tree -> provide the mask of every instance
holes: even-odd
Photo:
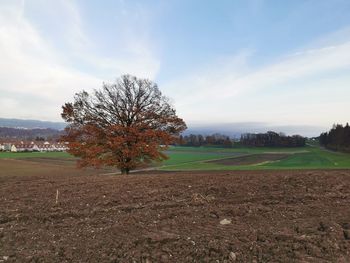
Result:
[[[306,138],[303,137],[298,135],[288,136],[282,133],[278,133],[271,131],[266,132],[268,133],[249,134],[251,133],[243,134],[241,135],[241,139],[240,141],[242,145],[258,147],[301,147],[305,146],[306,142]]]
[[[339,151],[350,152],[350,127],[348,123],[344,126],[339,124],[335,125],[335,123],[332,128],[329,132],[322,133],[319,138],[319,141],[321,145],[329,149]]]
[[[114,166],[120,169],[123,174],[128,174],[130,170],[142,166],[155,160],[159,161],[167,158],[163,151],[164,147],[175,142],[181,132],[187,128],[184,121],[176,115],[176,111],[170,103],[168,98],[162,95],[156,84],[147,79],[142,79],[129,75],[123,75],[112,84],[103,84],[102,90],[94,90],[92,95],[85,91],[75,94],[74,103],[67,103],[62,106],[63,110],[62,117],[69,124],[65,130],[64,140],[69,142],[69,153],[80,158],[79,166],[94,166],[98,167],[102,165]]]

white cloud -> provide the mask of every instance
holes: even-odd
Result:
[[[98,37],[88,30],[88,18],[85,13],[81,13],[77,2],[60,0],[55,1],[37,0],[15,1],[0,2],[0,117],[33,118],[47,120],[60,120],[60,107],[64,102],[72,100],[74,93],[83,89],[89,90],[100,87],[102,81],[111,81],[121,74],[128,73],[144,77],[155,78],[160,68],[160,61],[157,54],[157,47],[150,31],[153,21],[152,14],[137,4],[127,5],[120,1],[120,9],[115,10],[114,17],[108,17],[103,25],[104,30]],[[277,122],[282,125],[292,123],[316,124],[329,125],[333,122],[346,122],[349,112],[346,105],[350,96],[350,77],[348,73],[350,68],[350,54],[349,27],[314,41],[299,51],[280,58],[274,63],[257,68],[252,66],[254,58],[254,50],[244,50],[233,56],[219,59],[185,76],[164,84],[165,94],[175,99],[175,105],[181,117],[194,122],[231,122],[252,121]],[[113,49],[104,45],[109,41],[112,43]]]
[[[191,122],[200,121],[205,123],[212,122],[262,121],[283,124],[293,123],[298,124],[325,124],[340,120],[345,122],[349,112],[345,107],[345,103],[350,96],[350,77],[348,73],[350,68],[350,40],[338,44],[304,50],[281,58],[275,63],[258,68],[251,68],[248,63],[255,58],[252,54],[241,53],[228,62],[214,63],[209,67],[213,70],[200,69],[184,78],[165,85],[169,95],[175,99],[179,113]],[[332,101],[324,100],[331,97]],[[298,97],[294,96],[296,92]]]
[[[36,29],[24,18],[21,6],[16,4],[0,9],[0,63],[1,103],[1,117],[8,117],[38,118],[45,119],[59,119],[60,106],[67,100],[71,100],[74,93],[84,88],[88,89],[100,85],[103,81],[87,75],[82,72],[76,71],[63,65],[59,56],[38,33]],[[42,101],[35,100],[39,107],[32,105],[32,101],[30,98],[40,97]],[[10,91],[13,97],[4,97]],[[28,100],[23,100],[22,96],[28,96]]]
[[[0,117],[10,117],[49,120],[60,120],[61,105],[65,102],[73,99],[74,93],[83,89],[88,90],[100,87],[104,79],[94,74],[88,74],[80,69],[79,64],[84,63],[98,70],[108,69],[103,78],[107,77],[111,80],[122,73],[144,73],[144,75],[155,75],[157,71],[157,60],[153,57],[151,52],[147,53],[146,59],[142,56],[142,52],[129,58],[116,56],[112,59],[106,59],[102,57],[90,55],[89,49],[93,44],[86,35],[82,27],[83,23],[78,8],[73,1],[58,1],[52,2],[42,1],[34,2],[41,8],[43,13],[50,10],[49,14],[53,13],[62,20],[60,35],[55,36],[67,44],[64,48],[55,45],[54,40],[49,38],[50,32],[45,32],[37,28],[39,22],[33,23],[25,14],[25,8],[31,5],[32,1],[11,1],[0,4],[0,108],[1,106]]]

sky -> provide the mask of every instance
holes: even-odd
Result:
[[[103,82],[112,82],[122,74],[130,74],[155,81],[164,95],[169,96],[178,114],[191,127],[253,123],[259,123],[266,126],[291,127],[300,127],[296,132],[303,134],[303,129],[317,133],[330,128],[332,124],[350,122],[350,0],[297,0],[289,1],[267,0],[210,0],[149,0],[145,1],[127,0],[0,0],[0,118],[16,118],[60,121],[61,106],[66,102],[73,101],[74,94],[82,90],[90,91],[101,88]]]

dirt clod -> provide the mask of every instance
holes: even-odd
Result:
[[[236,261],[237,257],[235,253],[231,251],[229,255],[229,259],[232,261]]]
[[[224,219],[220,221],[221,226],[222,225],[226,225],[231,224],[231,220],[225,219]]]

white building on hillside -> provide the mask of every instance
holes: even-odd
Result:
[[[45,144],[39,144],[37,145],[38,151],[43,152],[50,152],[54,151],[54,148],[49,144],[43,143]]]
[[[31,143],[20,141],[22,142],[16,143],[0,143],[0,150],[6,151],[17,152],[51,152],[58,151],[62,152],[68,150],[68,143],[64,142],[60,142],[52,144],[50,142],[46,142],[39,144],[38,144],[34,142],[29,142]]]
[[[67,145],[66,143],[62,143],[58,142],[58,143],[52,145],[52,147],[53,147],[55,151],[67,151],[68,149]]]

